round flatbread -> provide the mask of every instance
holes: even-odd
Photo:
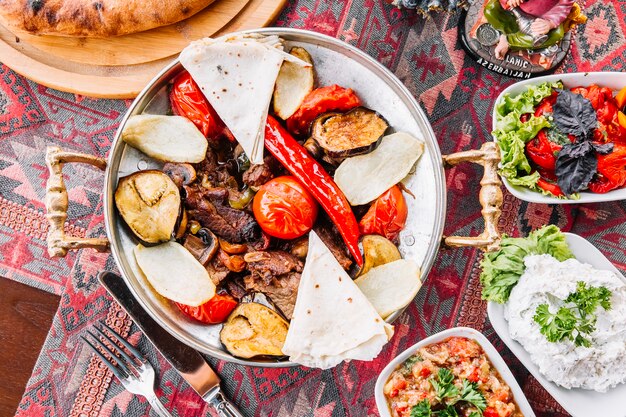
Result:
[[[213,0],[169,0],[165,2],[157,0],[0,0],[0,18],[3,24],[12,30],[25,31],[33,34],[84,37],[105,37],[129,34],[175,23],[187,18],[207,7]]]

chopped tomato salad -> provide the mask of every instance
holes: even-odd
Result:
[[[523,417],[514,400],[510,389],[490,362],[483,350],[476,341],[460,337],[453,337],[444,341],[421,348],[392,373],[383,390],[393,417],[429,417],[446,416],[473,417],[481,415],[487,417]]]

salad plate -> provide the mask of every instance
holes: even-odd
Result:
[[[420,348],[433,344],[445,341],[450,338],[457,337],[465,338],[476,341],[483,350],[489,360],[504,382],[510,387],[514,400],[522,414],[526,417],[534,417],[535,415],[518,383],[501,356],[496,349],[483,334],[473,328],[463,327],[455,327],[438,333],[424,339],[402,352],[383,369],[378,378],[375,387],[375,398],[377,407],[381,417],[391,417],[391,414],[384,391],[384,387],[393,372],[409,358],[415,354]]]
[[[488,306],[488,314],[491,324],[498,335],[521,362],[539,382],[569,414],[575,417],[599,416],[608,417],[624,417],[626,413],[622,407],[623,399],[626,395],[626,384],[621,384],[603,393],[589,390],[577,389],[567,389],[556,385],[540,373],[538,366],[533,363],[527,351],[516,341],[511,338],[507,322],[504,317],[504,305],[489,301]],[[626,279],[612,263],[592,244],[582,237],[571,233],[564,233],[568,246],[578,261],[592,265],[595,269],[606,270],[615,273],[617,277],[626,282]]]
[[[521,81],[513,84],[501,92],[495,102],[492,117],[492,130],[496,130],[496,106],[501,103],[506,95],[515,96],[525,91],[528,86],[552,82],[562,81],[564,88],[569,89],[575,87],[586,87],[593,84],[619,91],[626,86],[626,73],[614,72],[588,72],[584,73],[556,74]],[[578,193],[580,198],[576,199],[568,199],[545,195],[528,188],[511,184],[503,175],[502,181],[509,192],[518,198],[527,202],[549,204],[579,204],[626,200],[626,188],[617,189],[603,194],[585,191]]]

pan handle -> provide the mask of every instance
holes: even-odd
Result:
[[[64,151],[58,146],[48,146],[45,159],[49,172],[49,176],[46,186],[46,214],[49,224],[47,238],[48,254],[52,257],[64,257],[69,250],[77,250],[83,248],[93,248],[100,252],[105,252],[109,250],[109,241],[105,238],[78,238],[65,235],[64,226],[67,218],[68,196],[63,177],[62,169],[64,164],[72,162],[86,163],[105,171],[107,163],[105,159],[85,154]]]
[[[476,247],[488,252],[498,250],[500,246],[501,236],[498,226],[503,200],[503,196],[501,188],[502,184],[497,172],[500,159],[499,151],[495,142],[486,142],[477,150],[471,150],[443,156],[444,163],[449,166],[453,166],[463,162],[472,162],[483,166],[484,173],[480,183],[479,201],[482,207],[481,212],[484,218],[485,228],[482,234],[476,237],[454,236],[444,237],[444,244],[450,247],[463,247],[467,246]]]

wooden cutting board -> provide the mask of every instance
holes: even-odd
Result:
[[[37,36],[26,33],[13,33],[0,24],[0,61],[22,75],[41,84],[63,91],[94,97],[107,98],[133,98],[147,85],[150,80],[188,44],[193,40],[208,36],[217,36],[233,31],[263,27],[272,23],[285,4],[287,0],[217,0],[201,12],[179,23],[134,34],[100,39],[51,36]]]

